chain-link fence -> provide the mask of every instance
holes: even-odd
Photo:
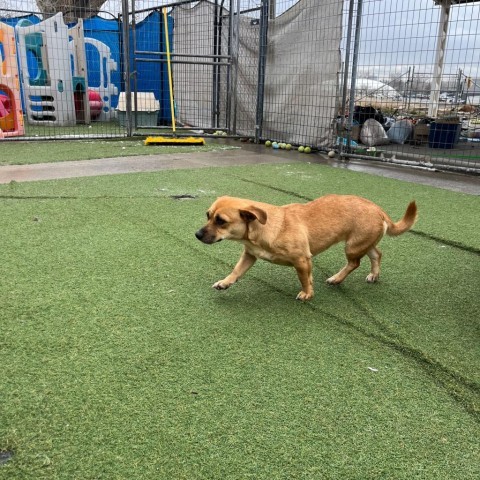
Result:
[[[50,10],[42,10],[42,3],[28,0],[1,0],[0,5],[0,136],[5,139],[26,138],[77,138],[107,136],[125,136],[125,129],[120,126],[117,117],[118,98],[122,88],[122,57],[121,52],[122,36],[120,18],[107,13],[101,18],[85,10],[80,11],[84,18],[74,17],[71,4],[48,2]]]
[[[480,2],[464,0],[289,0],[131,1],[88,1],[81,4],[67,0],[0,0],[0,137],[5,140],[51,138],[90,138],[172,133],[174,126],[178,135],[228,135],[246,137],[258,142],[267,140],[339,153],[344,159],[351,156],[435,168],[454,168],[472,172],[480,168]]]
[[[345,32],[342,46],[344,93],[340,122],[339,148],[349,154],[420,166],[428,168],[457,169],[471,171],[480,169],[480,2],[463,0],[413,0],[399,1],[353,0],[345,4],[344,19]]]

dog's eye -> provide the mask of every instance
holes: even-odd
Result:
[[[226,220],[219,216],[218,215],[215,219],[215,224],[218,226],[222,226],[226,224],[227,222]]]

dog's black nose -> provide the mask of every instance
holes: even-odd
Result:
[[[195,235],[198,240],[202,240],[202,239],[204,235],[204,231],[205,230],[202,229],[198,230],[195,234]]]

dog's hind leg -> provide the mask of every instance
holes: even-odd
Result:
[[[359,267],[362,257],[372,250],[372,241],[368,239],[364,239],[363,242],[359,241],[354,243],[354,242],[347,241],[345,247],[345,252],[347,259],[347,264],[336,274],[326,280],[327,284],[339,284],[354,270]]]
[[[380,273],[380,266],[382,254],[378,248],[374,246],[366,253],[370,259],[371,263],[371,271],[367,277],[366,276],[366,281],[370,283],[374,283],[378,280]]]
[[[332,285],[341,283],[352,271],[359,267],[361,257],[351,257],[347,255],[347,264],[336,274],[326,280],[327,283]]]

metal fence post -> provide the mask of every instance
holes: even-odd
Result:
[[[351,48],[351,41],[353,21],[353,16],[354,6],[355,0],[350,0],[347,30],[346,48],[345,55],[343,78],[343,82],[342,101],[341,111],[342,115],[340,123],[340,132],[342,136],[342,140],[340,142],[339,151],[341,157],[344,150],[343,137],[345,127],[345,119],[349,73],[350,52]]]
[[[258,71],[257,94],[256,120],[255,125],[255,143],[258,143],[262,135],[263,122],[264,104],[265,77],[266,71],[267,49],[269,12],[269,0],[262,0],[260,15],[260,23],[259,58]]]
[[[124,69],[123,73],[125,84],[126,116],[127,136],[132,136],[132,112],[131,97],[130,74],[130,52],[129,29],[129,4],[128,0],[122,0],[122,15],[123,21],[122,25],[123,43]]]
[[[240,0],[237,0],[236,12],[231,11],[232,19],[232,33],[231,31],[232,39],[232,76],[231,80],[232,84],[233,116],[232,125],[232,133],[237,134],[237,103],[238,81],[240,37],[240,17],[241,9]]]
[[[357,74],[358,62],[359,49],[361,30],[362,9],[363,5],[363,0],[358,0],[357,7],[357,11],[355,29],[354,49],[352,67],[352,73],[350,91],[349,108],[349,112],[348,125],[350,129],[353,122],[353,116],[355,104],[355,91]],[[347,138],[347,149],[350,149],[350,134]]]

